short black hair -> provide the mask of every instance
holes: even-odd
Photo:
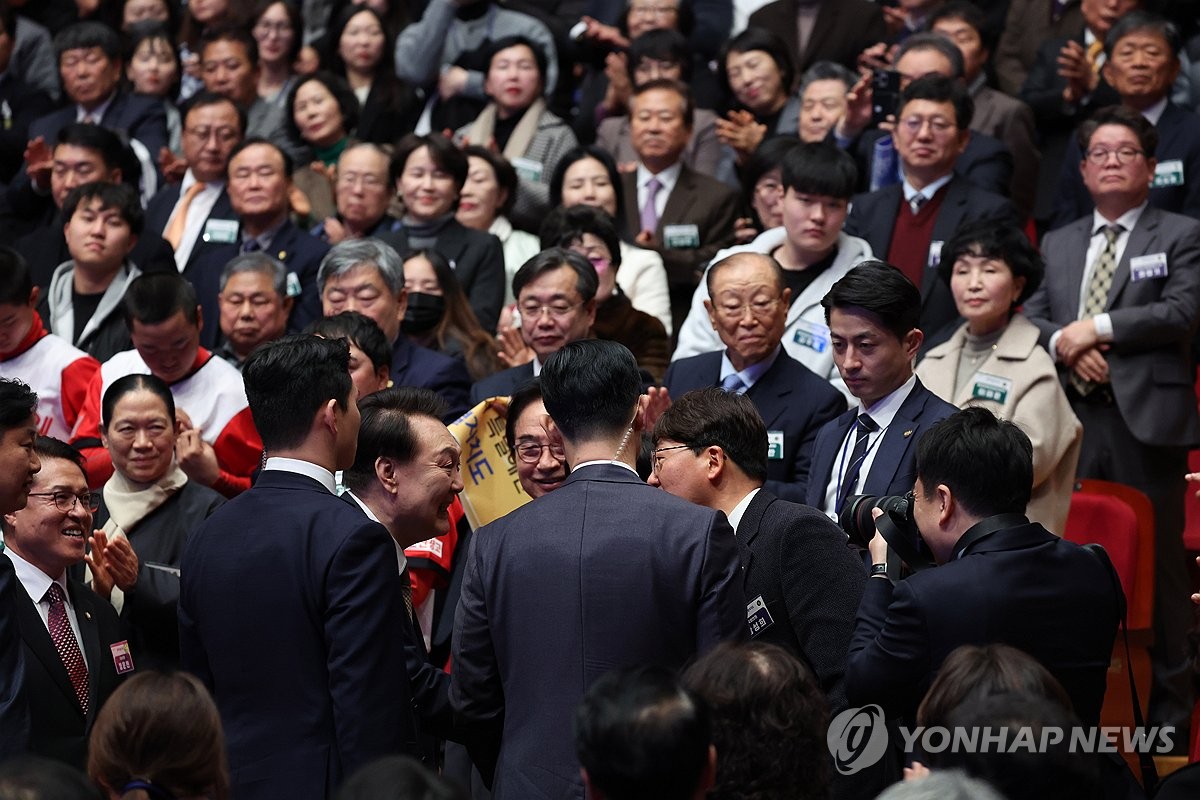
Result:
[[[686,83],[690,83],[692,72],[692,51],[686,36],[678,30],[666,28],[650,30],[633,39],[630,43],[627,58],[627,72],[632,86],[637,67],[643,58],[676,64],[680,67],[682,80]]]
[[[847,93],[851,90],[860,78],[857,74],[843,65],[832,61],[822,60],[814,63],[801,75],[800,84],[797,92],[801,97],[809,85],[818,81],[837,80],[845,84]]]
[[[966,88],[960,79],[947,77],[942,75],[930,74],[914,80],[901,92],[898,111],[902,111],[907,104],[916,100],[923,100],[941,103],[949,103],[955,108],[955,124],[959,131],[967,131],[974,114],[974,104]],[[958,53],[957,46],[940,36],[934,36],[938,40],[948,44]]]
[[[176,272],[154,272],[140,275],[129,283],[122,301],[123,314],[128,329],[132,332],[134,322],[146,325],[158,324],[171,318],[177,313],[182,313],[189,324],[198,327],[200,322],[197,296],[192,284]]]
[[[789,189],[802,194],[824,195],[840,199],[848,200],[855,192],[858,181],[858,169],[852,156],[831,142],[822,141],[799,144],[787,150],[782,159],[782,181],[785,191]]]
[[[99,48],[109,60],[120,62],[122,54],[120,37],[112,28],[100,22],[87,20],[72,24],[58,32],[54,38],[53,42],[57,63],[68,50]],[[14,37],[16,32],[10,32]]]
[[[59,131],[54,146],[72,146],[92,150],[98,154],[108,170],[123,168],[128,161],[126,152],[127,146],[118,134],[107,128],[94,124],[79,122],[72,122],[62,127]],[[130,176],[123,176],[124,181],[128,181]]]
[[[0,432],[6,431],[26,425],[30,416],[35,413],[38,401],[36,393],[27,385],[18,379],[0,378]]]
[[[943,35],[927,32],[919,32],[908,36],[900,45],[892,60],[892,64],[897,64],[905,54],[910,52],[933,51],[940,53],[948,60],[951,70],[951,78],[961,80],[964,74],[964,60],[961,51],[956,44]]]
[[[257,41],[246,27],[231,23],[224,23],[206,28],[200,38],[197,54],[202,60],[204,51],[209,46],[218,42],[228,42],[242,44],[252,68],[258,68],[259,60]],[[298,36],[303,32],[297,32]]]
[[[926,497],[931,497],[936,486],[943,484],[949,487],[956,501],[971,515],[983,518],[1005,513],[1024,513],[1030,500],[1033,482],[1032,446],[1029,437],[1014,424],[997,418],[990,410],[980,407],[968,407],[935,424],[920,437],[916,453],[916,475],[921,481]]]
[[[681,686],[673,673],[662,666],[643,666],[605,674],[589,687],[576,711],[574,723],[576,752],[590,782],[606,796],[623,800],[683,800],[693,797],[706,768],[712,737],[709,715],[703,703]]]
[[[350,2],[345,2],[341,10],[337,13],[328,29],[321,61],[323,67],[336,74],[345,75],[346,65],[339,51],[339,43],[342,35],[352,18],[365,11],[374,17],[385,37],[381,57],[374,70],[376,76],[390,76],[394,74],[394,49],[395,38],[391,22],[369,5]],[[296,35],[295,45],[298,51],[303,44],[302,36]],[[389,4],[389,16],[395,16],[396,4]],[[302,24],[296,30],[303,31]],[[294,56],[289,61],[295,61]]]
[[[539,231],[540,244],[543,249],[558,247],[568,249],[574,245],[580,243],[584,234],[596,235],[605,245],[610,252],[612,269],[616,270],[621,264],[620,241],[617,233],[615,221],[601,208],[585,205],[578,205],[570,208],[555,207],[544,220]]]
[[[619,434],[629,428],[642,390],[642,379],[636,360],[627,348],[615,341],[586,339],[569,343],[549,357],[543,365],[540,375],[544,402],[548,412],[566,439],[575,442]]]
[[[463,154],[468,157],[468,167],[470,157],[477,157],[488,163],[495,176],[498,187],[505,192],[505,200],[499,208],[499,214],[506,216],[510,213],[515,203],[519,189],[519,181],[515,170],[509,161],[501,155],[487,148],[477,145],[469,145],[462,148]]]
[[[237,115],[239,127],[239,136],[244,136],[247,126],[247,111],[227,96],[202,89],[195,94],[184,103],[180,110],[182,124],[186,127],[187,119],[193,110],[218,105],[228,104],[234,109]]]
[[[730,86],[727,69],[728,56],[734,53],[746,53],[752,51],[763,51],[774,61],[781,77],[782,89],[785,94],[791,94],[795,86],[795,61],[785,41],[777,33],[758,27],[748,27],[730,40],[722,47],[717,59],[717,72],[720,85],[728,91]]]
[[[527,260],[514,275],[512,283],[514,296],[519,297],[521,291],[526,285],[547,273],[566,267],[575,271],[577,277],[576,290],[585,304],[594,299],[598,290],[598,276],[595,269],[587,259],[575,252],[558,247],[553,247],[544,250]]]
[[[484,62],[487,67],[482,71],[486,74],[490,70],[491,62],[500,51],[517,46],[525,46],[530,50],[534,57],[540,80],[545,83],[548,62],[547,55],[543,47],[526,36],[517,34],[505,36],[497,39],[486,45]]]
[[[28,262],[20,253],[8,246],[0,246],[0,305],[11,305],[24,306],[28,305],[33,286],[31,272]]]
[[[349,372],[349,347],[343,339],[327,339],[305,334],[292,334],[261,345],[252,352],[244,364],[242,374],[254,424],[267,451],[296,447],[304,442],[312,427],[315,415],[331,399],[342,409],[347,410],[353,385]]]
[[[1125,106],[1109,106],[1098,110],[1077,128],[1076,137],[1081,155],[1084,159],[1090,147],[1091,140],[1099,127],[1106,125],[1115,125],[1128,128],[1136,135],[1144,155],[1148,159],[1154,157],[1159,143],[1159,137],[1156,127],[1152,124],[1139,112]]]
[[[41,459],[59,459],[67,461],[77,466],[86,479],[85,460],[82,454],[72,446],[54,437],[38,435],[34,443],[34,451]]]
[[[430,389],[411,387],[392,387],[367,396],[359,401],[361,420],[354,464],[343,473],[344,482],[353,491],[364,491],[375,479],[375,460],[381,457],[393,458],[406,465],[416,454],[417,440],[409,420],[415,416],[426,416],[441,424],[448,410],[446,402]]]
[[[450,174],[455,182],[456,190],[460,191],[465,183],[469,169],[469,163],[466,156],[451,140],[439,133],[420,135],[411,133],[406,135],[397,142],[395,152],[391,161],[390,178],[392,184],[396,184],[404,169],[408,159],[414,152],[422,147],[427,147],[432,161],[439,168]]]
[[[785,155],[793,148],[801,144],[798,137],[790,135],[782,135],[768,138],[757,147],[740,169],[742,202],[745,208],[750,209],[760,230],[764,227],[762,220],[757,219],[757,213],[753,207],[756,185],[760,179],[775,169],[781,169]]]
[[[920,291],[897,267],[878,260],[866,260],[852,268],[834,284],[822,300],[827,325],[833,309],[860,308],[875,315],[884,327],[902,342],[911,330],[919,328],[921,308]]]
[[[619,224],[622,220],[624,204],[621,177],[616,163],[611,154],[595,145],[575,147],[569,150],[559,159],[550,179],[550,204],[553,208],[562,204],[562,192],[567,171],[573,164],[586,159],[593,159],[602,164],[608,174],[616,199],[616,217]]]
[[[631,98],[636,98],[647,92],[659,90],[671,91],[679,95],[683,101],[683,117],[685,125],[689,130],[693,128],[695,107],[692,93],[688,85],[682,82],[667,78],[655,78],[632,89]],[[614,188],[619,189],[619,182]]]
[[[328,71],[320,71],[297,79],[288,94],[286,101],[286,126],[294,142],[304,142],[301,132],[295,122],[295,105],[298,92],[301,87],[310,82],[318,82],[333,96],[341,114],[343,130],[347,135],[357,127],[360,111],[360,104],[356,96],[345,79]]]
[[[144,214],[136,189],[125,183],[113,183],[105,181],[93,181],[76,187],[69,192],[64,200],[62,209],[63,219],[68,221],[73,217],[80,205],[95,200],[99,201],[101,210],[115,209],[135,236],[141,235],[144,227]]]
[[[931,13],[926,22],[926,27],[931,31],[936,23],[943,20],[956,20],[964,22],[975,30],[980,37],[983,47],[989,51],[993,51],[998,38],[998,32],[995,26],[990,24],[985,14],[980,6],[969,0],[951,0]]]
[[[1123,38],[1135,32],[1155,33],[1163,38],[1175,59],[1179,58],[1183,45],[1183,40],[1178,26],[1164,17],[1151,11],[1139,9],[1126,14],[1113,24],[1105,38],[1104,47],[1107,58],[1111,58],[1117,43]]]
[[[542,400],[542,392],[540,378],[535,377],[518,388],[510,395],[507,411],[505,431],[505,439],[510,451],[515,450],[515,428],[517,421],[527,408],[534,403]]]
[[[992,259],[1005,262],[1014,278],[1025,278],[1025,285],[1013,308],[1025,302],[1039,286],[1044,275],[1045,261],[1022,230],[1003,220],[986,218],[965,223],[959,227],[951,239],[946,242],[942,249],[938,268],[939,277],[948,285],[951,279],[955,262],[965,255]]]
[[[101,429],[106,431],[111,423],[116,406],[123,397],[134,392],[144,390],[156,395],[163,403],[173,424],[177,418],[174,398],[168,385],[160,378],[152,374],[137,373],[123,376],[114,381],[104,392],[101,404]]]
[[[240,153],[250,147],[258,145],[266,145],[276,151],[281,157],[285,176],[290,180],[293,176],[294,168],[294,163],[290,155],[278,142],[259,136],[252,136],[244,139],[234,147],[229,156],[226,168],[227,176],[234,160]]]
[[[709,446],[719,446],[736,466],[750,478],[759,482],[766,481],[769,443],[766,427],[753,401],[745,395],[727,392],[717,386],[688,392],[674,401],[660,417],[654,428],[655,446],[666,439],[687,445],[692,452],[698,454]]]
[[[306,329],[306,333],[327,338],[343,338],[363,352],[371,362],[375,371],[384,366],[390,366],[392,359],[392,349],[389,345],[385,335],[375,320],[357,311],[344,311],[335,315],[314,320]]]

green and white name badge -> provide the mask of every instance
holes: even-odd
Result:
[[[976,374],[972,392],[972,399],[988,400],[1003,405],[1012,388],[1012,380],[1002,377],[980,372]]]
[[[541,182],[543,173],[543,164],[536,160],[523,157],[517,157],[512,160],[511,163],[519,178],[534,183]]]
[[[781,460],[783,457],[784,443],[784,435],[782,431],[772,430],[768,432],[768,460]]]
[[[1179,158],[1158,162],[1155,169],[1155,175],[1150,187],[1157,188],[1184,185],[1185,181],[1183,162]]]
[[[663,238],[665,247],[675,249],[694,249],[699,247],[701,243],[697,224],[665,225]]]
[[[207,219],[202,235],[202,240],[206,242],[221,243],[232,243],[237,241],[239,226],[238,220],[215,219]]]

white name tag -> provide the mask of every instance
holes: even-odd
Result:
[[[801,319],[797,321],[793,339],[794,343],[812,350],[818,353],[824,353],[829,347],[829,328],[822,324]]]
[[[1165,161],[1158,162],[1155,169],[1155,175],[1151,187],[1155,188],[1184,185],[1185,181],[1183,162],[1179,158]]]
[[[517,157],[512,160],[511,163],[519,178],[531,182],[540,182],[543,174],[543,164],[535,160],[523,157]]]
[[[766,606],[761,594],[747,604],[747,620],[750,631],[752,637],[757,635],[773,624],[773,619]]]
[[[972,390],[972,398],[992,401],[1004,405],[1008,394],[1012,388],[1012,380],[1002,377],[980,372],[975,375],[975,380]]]
[[[296,273],[289,271],[286,277],[286,292],[288,297],[296,297],[300,296],[302,289],[300,281]]]
[[[930,269],[935,269],[939,266],[941,257],[941,252],[945,241],[935,240],[930,243],[927,266]]]
[[[1166,278],[1168,274],[1168,266],[1165,252],[1160,252],[1131,258],[1130,262],[1131,280],[1136,282],[1141,280],[1159,278]]]
[[[779,460],[783,458],[784,442],[784,435],[782,431],[773,430],[768,432],[768,460]]]
[[[232,243],[236,241],[239,229],[239,224],[238,220],[208,219],[205,225],[202,236],[203,241],[218,243]]]
[[[667,248],[684,249],[692,249],[700,247],[700,238],[697,224],[680,224],[678,225],[668,225],[664,227],[664,244]]]

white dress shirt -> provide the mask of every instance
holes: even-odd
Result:
[[[188,208],[182,237],[179,248],[175,252],[174,256],[178,271],[183,272],[211,212],[225,185],[224,181],[209,182],[193,199]],[[180,196],[163,230],[167,231],[178,212],[183,198],[188,189],[198,181],[189,167],[180,186]]]
[[[269,457],[263,467],[263,471],[282,471],[305,476],[316,480],[332,494],[336,495],[336,484],[333,473],[317,464],[303,460],[281,457]]]
[[[736,535],[742,518],[753,499],[760,490],[761,486],[752,490],[731,510],[728,516],[728,520]]]

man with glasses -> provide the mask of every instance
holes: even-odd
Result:
[[[520,316],[522,338],[535,355],[531,362],[507,369],[476,382],[471,389],[472,406],[489,397],[511,396],[516,389],[541,373],[541,369],[547,358],[571,342],[590,337],[595,318],[598,281],[596,270],[586,258],[574,252],[560,248],[550,248],[540,253],[520,268],[512,280]]]
[[[733,394],[745,395],[752,401],[767,426],[767,489],[783,498],[802,502],[806,496],[812,447],[819,428],[846,410],[846,398],[830,383],[784,352],[782,341],[792,296],[781,267],[770,255],[743,253],[729,256],[713,265],[706,274],[710,299],[703,301],[710,321],[725,348],[672,362],[663,384],[673,398],[695,389],[718,386]]]
[[[1047,234],[1042,245],[1047,265],[1045,281],[1024,306],[1026,315],[1041,329],[1040,341],[1059,365],[1067,396],[1084,429],[1078,476],[1124,482],[1146,493],[1154,505],[1156,551],[1154,681],[1149,707],[1149,719],[1156,724],[1183,724],[1193,707],[1184,641],[1191,622],[1182,536],[1188,449],[1200,444],[1200,425],[1193,386],[1196,373],[1190,354],[1200,300],[1200,224],[1190,218],[1160,210],[1149,204],[1150,185],[1156,173],[1157,131],[1141,113],[1121,106],[1098,111],[1078,132],[1082,178],[1096,208],[1089,215]]]
[[[132,588],[133,580],[126,581],[130,567],[136,578],[136,557],[125,541],[127,562],[109,558],[108,549],[94,546],[90,556],[85,553],[100,495],[89,490],[81,455],[60,440],[40,436],[33,445],[42,467],[33,477],[26,506],[3,517],[5,549],[21,588],[13,592],[25,663],[25,692],[29,706],[31,752],[82,768],[86,766],[87,736],[101,706],[128,673],[134,671],[136,654],[131,653],[116,611],[102,596],[111,590],[113,577],[122,574],[122,588]],[[69,568],[86,560],[93,569],[95,592],[67,574]]]
[[[958,314],[948,288],[936,271],[942,245],[963,222],[983,218],[997,218],[1018,227],[1019,223],[1012,205],[1006,198],[979,188],[955,172],[956,165],[969,140],[973,104],[962,82],[940,75],[929,75],[913,81],[901,93],[897,124],[893,136],[905,180],[853,198],[845,226],[846,233],[866,239],[875,255],[898,267],[920,293],[920,328],[928,333],[926,346],[937,344],[951,333]]]

